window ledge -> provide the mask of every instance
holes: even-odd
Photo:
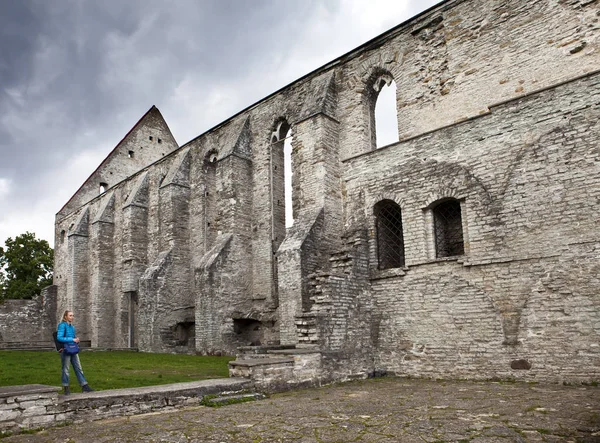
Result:
[[[459,255],[461,256],[456,256],[437,258],[423,261],[415,263],[411,263],[411,266],[416,266],[430,264],[449,262],[456,262],[462,264],[468,265],[467,255]]]
[[[396,277],[400,277],[405,275],[408,270],[407,266],[403,268],[394,268],[381,270],[377,269],[371,271],[370,280],[376,280]]]
[[[460,255],[458,256],[454,256],[437,258],[432,260],[432,262],[437,262],[456,261],[460,263],[461,263],[465,261],[465,257],[464,255]]]

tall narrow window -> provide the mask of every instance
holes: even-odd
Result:
[[[108,188],[108,184],[103,182],[102,181],[99,185],[99,189],[100,193],[104,193]]]
[[[394,143],[399,140],[396,89],[396,85],[391,73],[381,70],[377,70],[371,77],[367,85],[366,91],[370,115],[370,127],[372,147],[373,149]]]
[[[127,292],[128,296],[128,316],[129,328],[128,347],[132,348],[136,347],[137,339],[135,332],[137,328],[136,313],[137,309],[138,299],[137,291],[133,291],[131,292]]]
[[[396,100],[396,83],[392,80],[388,83],[384,80],[380,80],[380,88],[375,107],[376,141],[376,147],[382,147],[394,143],[398,141],[398,126]]]
[[[464,243],[463,236],[462,219],[460,202],[455,199],[450,199],[441,202],[433,208],[433,214],[436,256],[438,258],[458,256],[464,254]]]
[[[286,235],[286,229],[293,224],[292,193],[292,170],[291,147],[291,127],[285,119],[281,119],[277,122],[271,135],[270,164],[271,206],[272,239],[271,243],[273,256],[272,267],[272,287],[274,298],[278,298],[278,270],[277,253]]]
[[[204,213],[204,241],[206,250],[213,246],[216,238],[219,227],[216,223],[217,207],[217,173],[216,173],[218,154],[216,151],[211,151],[205,156],[203,165],[204,175],[204,203],[203,207]]]
[[[292,169],[291,146],[291,127],[285,120],[281,120],[276,126],[274,131],[271,136],[271,188],[272,208],[273,240],[274,253],[278,248],[285,236],[285,230],[293,224],[292,189]]]
[[[285,136],[283,147],[284,165],[284,190],[285,212],[285,225],[287,229],[293,225],[292,192],[292,132],[290,128]]]
[[[382,200],[375,205],[374,210],[374,214],[376,218],[377,252],[379,269],[384,269],[404,267],[405,263],[405,258],[403,232],[401,210],[398,204],[390,200]]]

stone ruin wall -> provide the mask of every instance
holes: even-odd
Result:
[[[132,319],[135,325],[134,344],[145,350],[189,352],[195,350],[211,353],[234,352],[238,345],[246,345],[244,327],[264,329],[253,338],[258,342],[274,342],[279,340],[275,326],[277,322],[277,286],[273,284],[274,257],[272,235],[270,161],[273,131],[281,117],[298,124],[294,139],[294,146],[303,146],[303,155],[309,156],[315,148],[314,134],[319,133],[324,142],[312,163],[332,163],[336,158],[323,151],[334,140],[320,116],[315,117],[328,103],[290,103],[288,94],[282,94],[269,104],[281,108],[275,120],[271,113],[273,108],[264,106],[253,114],[254,124],[260,129],[253,131],[248,116],[241,116],[197,139],[113,187],[58,223],[56,231],[67,230],[66,240],[57,249],[57,284],[64,297],[63,304],[86,312],[78,318],[80,334],[89,338],[94,346],[128,347],[129,325]],[[299,218],[313,206],[333,205],[327,197],[315,198],[323,179],[307,168],[305,181],[315,190],[302,202],[296,202]],[[321,88],[326,93],[330,84],[330,76],[301,86],[292,92],[299,96],[306,95],[308,88]],[[301,119],[314,118],[303,137]],[[135,292],[135,302],[129,303],[130,292]],[[338,198],[337,205],[338,221],[341,207]],[[132,318],[130,306],[136,311]],[[214,270],[215,259],[220,265]],[[203,325],[197,331],[195,324]]]
[[[150,165],[133,174],[111,156],[107,160],[116,179],[105,193],[97,196],[97,182],[108,169],[101,166],[57,218],[56,279],[59,311],[68,306],[76,309],[78,331],[95,346],[137,346],[147,351],[233,353],[238,345],[278,342],[320,348],[329,374],[347,375],[381,371],[413,375],[481,378],[500,377],[583,380],[598,378],[597,216],[598,188],[598,76],[591,74],[600,68],[598,1],[585,0],[489,1],[447,1],[257,103],[180,148],[165,153],[149,148]],[[402,209],[407,269],[378,270],[372,206],[382,199],[393,199]],[[430,203],[449,196],[462,200],[466,252],[460,260],[436,260],[432,251]],[[373,110],[377,95],[372,86],[382,80],[396,82],[400,142],[376,150]],[[283,124],[292,126],[294,227],[284,232],[281,206],[276,203],[282,183],[275,169]],[[141,122],[117,148],[137,143],[158,127],[168,131],[159,118]],[[511,369],[515,363],[532,367],[527,371]]]
[[[346,186],[351,209],[369,229],[369,267],[375,331],[376,367],[404,374],[439,377],[449,374],[471,378],[512,377],[542,378],[559,380],[580,377],[589,381],[600,376],[600,326],[598,216],[594,208],[600,197],[600,170],[598,141],[600,134],[600,75],[596,74],[493,108],[490,114],[347,161]],[[374,205],[385,198],[401,203],[406,257],[406,270],[377,270]],[[446,196],[462,200],[466,255],[458,260],[436,259],[432,249],[430,204]],[[532,366],[529,372],[512,370],[518,360],[525,360]]]
[[[49,286],[43,290],[40,295],[30,300],[5,300],[0,306],[0,349],[12,349],[26,347],[47,347],[52,338],[47,333],[55,327],[57,293],[55,292],[56,286]]]
[[[505,377],[554,380],[591,380],[599,378],[598,268],[598,145],[598,75],[554,89],[558,84],[598,70],[598,7],[594,2],[489,2],[475,11],[472,2],[449,2],[407,27],[389,42],[349,60],[338,70],[340,135],[340,155],[342,163],[346,246],[332,256],[333,268],[313,279],[315,305],[297,321],[303,343],[319,343],[328,353],[329,371],[350,375],[361,370],[379,374],[383,371],[419,376],[484,378]],[[463,219],[466,256],[458,261],[434,260],[430,204],[447,196],[460,199],[467,215]],[[396,202],[401,206],[408,269],[378,271],[373,206],[385,198]],[[374,151],[371,87],[379,76],[391,76],[397,84],[399,144]]]
[[[339,109],[342,130],[340,134],[341,159],[345,159],[369,151],[372,121],[369,117],[368,102],[360,92],[370,95],[370,91],[365,90],[368,82],[381,73],[390,73],[397,86],[398,120],[400,141],[486,112],[491,105],[553,85],[583,73],[598,70],[598,1],[580,0],[495,1],[475,2],[466,0],[446,2],[419,19],[409,23],[389,35],[388,41],[381,46],[373,42],[373,50],[363,52],[341,66]]]

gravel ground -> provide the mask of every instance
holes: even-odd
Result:
[[[34,434],[20,434],[2,439],[2,443],[25,442],[227,442],[296,442],[300,443],[363,442],[600,442],[600,388],[592,386],[572,386],[495,382],[437,381],[385,377],[313,389],[305,389],[272,395],[263,400],[214,408],[201,406],[180,409],[176,411],[108,419],[45,430]]]

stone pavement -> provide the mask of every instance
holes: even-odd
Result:
[[[264,400],[215,408],[201,406],[184,408],[174,411],[102,420],[41,431],[35,434],[23,434],[1,439],[2,443],[27,442],[62,442],[66,443],[115,442],[296,442],[300,443],[363,442],[600,442],[600,388],[592,386],[572,386],[493,382],[437,381],[386,377],[312,389],[306,389],[272,395]]]

